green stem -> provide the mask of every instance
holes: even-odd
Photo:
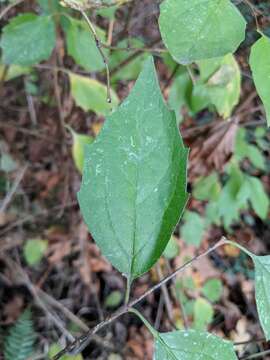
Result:
[[[154,328],[144,317],[139,311],[134,308],[130,308],[128,311],[132,313],[133,313],[140,318],[140,319],[148,329],[151,333],[155,339],[157,339],[159,338],[159,334],[158,333]]]

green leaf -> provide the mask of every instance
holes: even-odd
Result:
[[[121,292],[117,290],[116,290],[114,291],[113,291],[106,297],[105,302],[105,307],[115,308],[119,306],[123,298],[123,296]]]
[[[194,87],[192,97],[192,110],[196,112],[211,104],[215,106],[219,114],[225,118],[229,117],[231,115],[232,111],[239,101],[241,88],[241,73],[237,62],[232,54],[229,54],[224,57],[200,61],[198,64],[200,72],[200,79]]]
[[[179,246],[177,240],[178,239],[174,236],[171,236],[171,237],[163,253],[163,256],[168,259],[172,259],[176,257],[179,253]]]
[[[270,98],[269,94],[270,82],[270,60],[269,62],[270,54],[270,40],[267,36],[262,36],[256,43],[252,45],[250,58],[249,60],[252,72],[254,82],[258,93],[263,103],[265,108],[268,126],[270,126]]]
[[[69,76],[71,84],[71,92],[77,105],[81,107],[85,111],[93,111],[100,115],[105,115],[109,113],[118,103],[118,98],[114,91],[111,89],[112,103],[107,103],[107,89],[105,85],[94,79],[89,78],[84,76],[77,75],[69,72]]]
[[[210,300],[210,301],[215,302],[219,300],[222,294],[222,282],[218,279],[213,278],[213,279],[208,280],[203,286],[202,290],[202,294]]]
[[[198,297],[196,300],[194,306],[194,318],[193,327],[198,330],[204,330],[207,326],[209,324],[213,321],[214,311],[212,306],[208,301],[203,298]]]
[[[266,192],[265,193],[264,187],[262,183],[258,178],[251,176],[246,176],[250,189],[250,200],[253,208],[257,215],[262,219],[266,219],[268,214],[269,208],[269,198]]]
[[[24,257],[28,265],[35,265],[40,262],[46,250],[48,245],[46,240],[38,239],[28,239],[26,243],[23,248]]]
[[[159,25],[163,41],[175,60],[182,64],[188,64],[195,61],[223,56],[236,50],[245,37],[246,22],[236,7],[232,4],[230,0],[165,0],[160,7],[160,12]]]
[[[62,348],[57,344],[52,344],[49,349],[49,355],[51,359],[55,355],[62,350]],[[61,358],[61,360],[83,360],[83,358],[81,354],[77,354],[79,355],[63,355]]]
[[[270,291],[270,256],[258,256],[252,255],[253,260],[255,268],[255,292],[257,308],[261,325],[265,334],[266,340],[270,340]]]
[[[178,221],[187,201],[186,184],[186,166],[188,150],[184,146],[176,125],[175,115],[166,108],[159,86],[152,58],[145,62],[145,66],[131,93],[116,111],[109,116],[95,142],[88,147],[83,174],[83,180],[78,197],[81,211],[91,233],[103,253],[111,263],[131,281],[150,269],[162,254]]]
[[[214,172],[210,175],[205,177],[201,177],[194,185],[194,187],[192,193],[193,197],[201,201],[208,200],[216,201],[217,200],[221,190],[221,187],[218,176],[216,172]]]
[[[72,135],[73,141],[72,150],[72,154],[75,165],[79,172],[82,173],[83,169],[83,165],[85,156],[85,145],[88,145],[92,143],[94,139],[93,138],[93,137],[75,132],[73,129],[68,126],[68,128],[70,131]]]
[[[237,360],[236,354],[235,354],[232,343],[224,340],[219,337],[206,332],[202,332],[195,330],[182,330],[180,331],[176,331],[165,333],[160,333],[158,338],[155,343],[155,347],[154,360]]]
[[[198,213],[190,211],[186,211],[184,215],[184,219],[185,223],[180,227],[181,236],[185,241],[188,244],[192,245],[199,246],[201,242],[205,228],[205,225],[204,220]]]
[[[26,13],[13,18],[3,29],[3,34],[0,45],[3,51],[3,62],[6,64],[14,64],[26,66],[33,65],[49,58],[55,45],[55,31],[53,19],[49,16],[38,16],[31,13]]]
[[[252,164],[254,166],[259,169],[264,170],[265,168],[265,161],[264,157],[262,153],[258,148],[257,146],[249,144],[246,138],[246,132],[245,130],[240,128],[237,133],[236,141],[235,146],[235,151],[234,155],[235,155],[238,161],[240,161],[245,158],[248,158]]]
[[[119,69],[112,77],[112,82],[116,82],[120,80],[132,80],[137,78],[142,69],[143,65],[145,61],[148,56],[146,53],[142,53],[142,54],[138,56],[131,61],[130,61]],[[130,54],[127,51],[113,50],[110,56],[110,62],[109,64],[112,69],[116,67],[121,63],[125,62],[125,60],[129,58]],[[130,41],[124,40],[117,44],[117,47],[122,48],[127,48],[128,46],[136,48],[143,48],[144,44],[141,40],[133,38],[128,40]]]
[[[6,65],[4,65],[0,64],[0,78],[4,80],[2,81],[8,81],[13,79],[22,75],[27,75],[31,73],[31,68],[29,67],[25,67],[16,65],[12,65],[8,66],[8,69],[6,73],[5,74],[5,69]]]
[[[181,122],[182,118],[181,110],[183,106],[188,106],[188,100],[191,94],[192,90],[192,82],[189,75],[187,71],[185,71],[176,77],[173,83],[169,93],[168,102],[169,107],[175,111],[178,123]]]
[[[81,66],[85,69],[89,71],[99,71],[104,69],[105,65],[98,49],[96,45],[95,40],[85,21],[83,20],[78,20],[68,16],[68,20],[65,19],[63,22],[65,33],[66,33],[67,49],[68,54],[72,57],[77,64]],[[105,40],[105,35],[104,31],[96,27],[95,28],[97,33],[100,40],[103,41]],[[104,50],[104,51],[106,55],[106,50]]]

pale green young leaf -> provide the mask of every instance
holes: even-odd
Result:
[[[221,58],[209,59],[198,62],[198,66],[200,71],[200,79],[193,89],[192,101],[194,110],[195,112],[205,107],[210,104],[214,105],[220,115],[226,118],[230,116],[235,106],[239,102],[241,87],[241,76],[240,69],[236,60],[232,54],[229,54]],[[199,99],[201,99],[202,104],[197,108],[193,105],[199,103]]]
[[[252,258],[254,263],[255,269],[255,292],[257,308],[261,325],[265,334],[266,340],[270,340],[270,291],[270,256],[257,256],[253,255]]]
[[[91,144],[94,140],[92,136],[89,136],[84,134],[80,134],[76,132],[72,129],[68,127],[71,133],[73,141],[72,148],[72,154],[75,165],[79,172],[82,173],[85,154],[85,146]]]
[[[56,343],[55,343],[51,345],[49,349],[49,354],[50,358],[51,358],[57,354],[57,353],[61,351],[61,346],[60,346]],[[81,354],[75,355],[68,355],[66,354],[61,357],[61,360],[83,360],[83,358]]]
[[[262,220],[266,219],[269,211],[269,197],[266,192],[264,188],[263,183],[256,177],[250,176],[246,176],[247,182],[249,183],[250,191],[250,198],[251,204],[253,208],[256,213]]]
[[[222,282],[218,279],[214,278],[207,281],[206,282],[203,286],[202,289],[202,294],[208,299],[213,302],[215,302],[219,300],[222,294]]]
[[[116,291],[113,291],[106,297],[105,302],[105,307],[110,308],[114,308],[118,307],[123,299],[123,294],[118,290],[114,290]]]
[[[269,92],[270,86],[270,60],[269,62],[270,54],[270,40],[267,36],[263,36],[251,47],[251,53],[249,61],[251,67],[253,79],[258,93],[264,105],[265,109],[268,126],[270,126],[270,90]]]
[[[212,172],[209,176],[199,178],[197,182],[195,182],[192,193],[193,197],[197,199],[202,201],[209,200],[215,201],[218,199],[221,189],[220,181],[216,172]]]
[[[195,330],[183,330],[179,331],[175,331],[166,333],[159,333],[159,335],[155,342],[155,347],[154,360],[237,360],[236,354],[235,354],[232,343],[212,334]]]
[[[192,245],[199,246],[201,242],[204,232],[205,228],[205,224],[204,220],[198,213],[190,211],[186,211],[184,215],[184,223],[180,228],[181,237],[182,237],[187,244]]]
[[[84,20],[78,20],[71,17],[63,19],[64,30],[66,34],[67,50],[68,54],[72,57],[77,64],[81,66],[85,69],[89,71],[99,71],[104,69],[105,65],[100,53],[95,42],[95,40],[87,24]],[[100,40],[103,41],[105,40],[105,35],[104,31],[96,27],[95,28],[97,33]],[[104,52],[106,55],[106,48]]]
[[[160,90],[154,66],[153,59],[148,59],[145,64],[140,76],[127,99],[120,106],[116,111],[109,116],[97,139],[87,150],[83,174],[83,180],[78,197],[81,211],[90,231],[103,253],[114,266],[131,280],[148,271],[162,254],[179,219],[187,200],[186,185],[186,166],[188,150],[184,146],[176,125],[175,115],[167,109]]]
[[[163,253],[163,256],[168,259],[172,259],[176,257],[179,253],[179,247],[178,242],[176,237],[172,235]]]
[[[212,322],[214,314],[214,311],[212,305],[205,299],[200,297],[196,299],[194,306],[194,316],[193,327],[197,330],[205,330],[208,325]]]
[[[38,239],[31,239],[27,240],[23,248],[24,257],[28,265],[33,266],[31,265],[35,265],[39,263],[43,257],[45,252],[46,252],[48,244],[46,240]]]
[[[220,57],[230,53],[234,53],[245,37],[246,21],[235,6],[230,0],[164,0],[160,7],[160,13],[159,24],[161,35],[165,45],[177,62],[184,64],[188,64],[199,60]]]
[[[118,103],[118,98],[115,92],[111,89],[112,103],[108,103],[107,98],[107,89],[105,85],[94,79],[72,73],[69,73],[69,76],[71,84],[71,93],[75,100],[76,104],[86,111],[92,111],[100,115],[105,115],[110,113],[111,109],[115,108]]]
[[[24,13],[26,14],[19,15],[13,18],[3,29],[3,35],[0,43],[3,53],[3,57],[2,59],[4,64],[13,64],[25,66],[34,65],[49,58],[55,45],[55,31],[53,19],[49,16],[40,16],[30,13]]]

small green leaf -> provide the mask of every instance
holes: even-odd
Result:
[[[62,350],[62,348],[57,344],[52,344],[49,349],[49,355],[51,359],[55,355]],[[81,354],[77,354],[79,355],[63,355],[61,358],[61,360],[83,360],[83,358]]]
[[[13,18],[3,29],[3,34],[0,45],[3,51],[3,63],[8,64],[14,64],[26,66],[30,65],[34,65],[49,58],[55,45],[55,31],[53,19],[49,16],[40,16],[30,13],[24,13],[26,14],[19,15]]]
[[[105,115],[109,113],[118,103],[118,98],[114,91],[111,90],[112,103],[107,103],[107,89],[105,85],[94,79],[83,76],[77,75],[69,72],[69,76],[71,84],[71,92],[77,105],[81,107],[84,111],[93,111],[100,115]]]
[[[202,294],[211,301],[214,302],[218,301],[220,298],[222,294],[222,282],[218,279],[210,279],[204,284],[202,290]]]
[[[232,111],[239,101],[241,88],[241,76],[240,69],[236,60],[232,54],[229,54],[221,58],[210,59],[197,62],[200,70],[200,79],[194,87],[192,97],[192,110],[196,112],[211,104],[215,106],[219,114],[225,118],[229,117],[231,115]]]
[[[172,259],[176,257],[179,253],[179,246],[177,240],[178,239],[174,236],[171,236],[171,237],[163,253],[163,256],[168,259]]]
[[[162,254],[178,221],[187,201],[186,184],[186,166],[188,150],[184,146],[176,124],[175,114],[167,109],[160,90],[152,58],[145,62],[144,68],[130,94],[118,109],[109,116],[95,142],[88,148],[85,160],[89,166],[84,166],[83,180],[78,197],[81,211],[91,233],[103,253],[119,271],[126,275],[130,281],[149,270]]]
[[[16,161],[14,160],[13,159],[10,154],[5,153],[1,153],[0,162],[0,170],[5,172],[8,173],[13,171],[17,169],[18,165]]]
[[[254,263],[255,269],[255,291],[257,308],[261,325],[265,334],[266,340],[270,340],[270,291],[270,256],[257,256],[253,255],[252,258]]]
[[[68,16],[68,21],[63,21],[64,28],[66,35],[67,47],[67,51],[70,56],[74,59],[77,64],[81,66],[85,69],[89,71],[99,71],[105,68],[104,62],[96,45],[95,40],[85,21],[83,20],[78,20]],[[105,40],[105,35],[104,31],[96,27],[95,28],[97,33],[100,40],[103,41]],[[104,52],[106,53],[106,49]]]
[[[245,37],[246,22],[236,7],[232,4],[230,0],[164,0],[160,7],[160,12],[159,25],[163,41],[175,60],[184,65],[195,61],[223,56],[229,53],[234,53]]]
[[[160,333],[155,342],[155,347],[154,360],[237,360],[236,354],[235,354],[232,343],[224,340],[219,337],[206,332],[202,332],[195,330],[182,330],[165,333]]]
[[[251,176],[246,176],[250,187],[250,200],[253,208],[257,215],[262,219],[266,219],[268,214],[269,208],[269,198],[267,194],[264,189],[264,187],[262,183],[258,178]]]
[[[186,243],[192,245],[199,246],[201,242],[205,228],[205,225],[204,220],[198,213],[190,211],[186,211],[184,215],[184,223],[181,227],[180,230],[182,238],[184,239]]]
[[[47,249],[48,244],[46,240],[38,239],[29,239],[24,246],[23,250],[25,261],[26,259],[27,264],[31,266],[34,265],[38,264],[41,260],[43,256]]]
[[[203,298],[198,297],[196,300],[194,306],[194,318],[193,327],[198,330],[204,330],[207,326],[209,324],[213,321],[214,311],[212,306],[208,301]]]
[[[76,133],[72,128],[68,127],[71,133],[73,138],[72,153],[73,159],[76,166],[79,172],[82,173],[85,154],[85,146],[90,144],[94,141],[93,137],[87,135]]]
[[[216,201],[217,200],[221,190],[221,187],[218,176],[216,172],[214,172],[210,175],[205,177],[201,177],[194,185],[194,187],[192,193],[193,197],[201,201],[208,200]]]
[[[250,60],[249,60],[252,72],[254,82],[258,93],[263,103],[265,108],[268,126],[270,126],[270,98],[269,94],[270,82],[270,60],[269,62],[270,54],[270,40],[267,36],[263,36],[252,46],[251,51]]]
[[[110,308],[115,308],[119,306],[123,299],[123,296],[121,292],[117,290],[113,291],[106,297],[105,302],[105,307]]]

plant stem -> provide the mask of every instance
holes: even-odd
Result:
[[[254,258],[255,255],[245,248],[239,244],[233,241],[232,241],[225,239],[225,244],[231,245],[236,247],[238,248],[252,258]]]
[[[133,313],[140,318],[140,319],[148,329],[155,339],[159,338],[158,337],[158,333],[154,328],[144,317],[139,311],[134,308],[130,308],[128,311],[132,313]]]
[[[105,65],[107,82],[107,102],[110,103],[111,103],[112,99],[111,99],[110,80],[110,74],[108,62],[106,57],[103,51],[101,46],[101,42],[99,38],[93,25],[87,15],[83,9],[79,9],[79,10],[86,21],[93,36],[95,40],[96,46],[102,58],[104,65]]]
[[[204,252],[194,257],[178,268],[171,274],[166,277],[139,297],[133,300],[115,312],[112,316],[96,325],[93,329],[79,337],[75,341],[68,345],[61,351],[53,357],[53,360],[57,360],[61,358],[65,354],[75,355],[81,352],[88,345],[91,340],[93,335],[97,333],[97,332],[117,319],[128,312],[136,305],[148,296],[160,288],[162,285],[167,283],[177,275],[182,272],[187,268],[191,266],[194,262],[206,256],[215,250],[219,247],[227,243],[226,238],[222,237],[217,243],[208,249]]]
[[[270,354],[270,350],[265,350],[267,351],[263,351],[252,355],[250,355],[246,357],[241,358],[241,360],[248,360],[260,358],[266,355]]]

